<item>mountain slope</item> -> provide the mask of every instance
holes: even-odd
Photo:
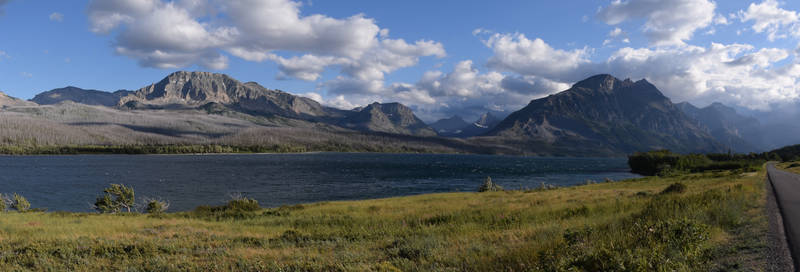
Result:
[[[719,142],[735,151],[741,153],[758,152],[766,150],[760,145],[763,141],[761,133],[761,124],[757,119],[740,115],[732,108],[717,102],[703,108],[698,108],[687,102],[676,104],[686,115],[698,121],[699,124],[708,128],[712,136]]]
[[[6,107],[17,106],[32,106],[36,104],[21,99],[9,96],[6,94],[2,92],[0,92],[0,108]]]
[[[226,75],[206,72],[189,72],[180,71],[171,74],[162,80],[149,86],[140,89],[131,94],[121,98],[118,105],[133,108],[174,107],[200,107],[211,103],[220,104],[237,110],[264,115],[277,115],[290,118],[309,119],[336,117],[341,115],[339,110],[326,107],[311,99],[294,95],[277,90],[270,90],[254,82],[242,83]]]
[[[474,122],[469,125],[463,129],[463,136],[466,137],[479,136],[485,134],[494,128],[501,121],[491,113],[487,112],[482,115]]]
[[[458,115],[447,118],[441,119],[429,125],[433,129],[441,136],[450,137],[455,137],[462,133],[463,129],[470,125],[459,116]]]
[[[268,89],[254,82],[242,83],[226,75],[206,72],[180,72],[171,74],[161,81],[140,89],[131,94],[120,99],[118,105],[127,108],[141,109],[176,108],[199,108],[211,111],[218,111],[226,109],[253,115],[272,116],[333,124],[357,130],[401,134],[430,136],[436,133],[416,117],[410,109],[398,103],[374,104],[357,111],[347,111],[323,106],[312,99],[293,95],[282,91]]]
[[[613,152],[624,153],[657,149],[668,149],[678,152],[719,152],[724,150],[723,146],[713,139],[710,134],[690,119],[674,105],[654,86],[645,80],[634,82],[629,80],[622,81],[609,75],[596,75],[577,83],[567,90],[547,97],[531,101],[529,105],[518,111],[511,114],[486,135],[509,138],[520,138],[552,145],[565,145],[594,146],[594,148],[605,148]]]
[[[399,103],[387,103],[383,104],[375,102],[365,107],[354,113],[350,114],[345,118],[339,122],[342,127],[365,131],[371,131],[398,134],[403,134],[421,136],[436,136],[436,132],[417,117],[414,114],[411,109]]]
[[[55,89],[45,92],[36,95],[31,101],[41,105],[48,105],[55,104],[66,101],[71,101],[82,104],[89,105],[95,105],[112,107],[117,105],[121,97],[128,95],[130,93],[126,91],[120,91],[112,93],[95,90],[88,90],[70,86],[63,88]]]

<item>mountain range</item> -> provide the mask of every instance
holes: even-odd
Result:
[[[129,130],[142,137],[124,143],[149,144],[164,142],[197,143],[228,141],[233,144],[247,144],[264,143],[254,131],[267,129],[272,133],[286,133],[294,128],[318,134],[314,139],[315,145],[338,146],[345,141],[349,147],[358,146],[356,138],[377,145],[381,142],[411,150],[416,145],[452,152],[504,153],[537,155],[614,156],[655,149],[668,149],[678,152],[723,152],[731,149],[740,152],[759,151],[763,146],[757,120],[739,115],[733,109],[717,103],[701,109],[686,103],[674,104],[653,85],[645,80],[621,80],[609,75],[596,75],[579,82],[565,91],[532,101],[526,106],[501,120],[488,112],[471,123],[456,115],[427,125],[415,115],[412,109],[399,103],[375,103],[349,110],[325,106],[311,99],[264,87],[254,82],[241,82],[224,74],[180,71],[171,74],[159,81],[134,91],[107,92],[69,87],[51,90],[37,95],[29,101],[12,98],[0,93],[0,115],[14,113],[13,118],[29,118],[54,123],[66,130],[84,131],[93,137],[78,142],[96,144],[116,143],[112,134],[102,129]],[[270,141],[293,141],[291,137],[272,137]],[[151,123],[138,122],[129,116],[139,116]],[[199,116],[191,127],[184,122],[193,123],[191,116]],[[87,112],[98,114],[86,119]],[[306,141],[307,148],[314,149],[313,145]],[[52,143],[61,143],[54,137]]]
[[[762,127],[761,123],[755,118],[740,115],[732,108],[717,102],[703,108],[698,108],[687,102],[676,104],[683,112],[696,121],[698,125],[704,126],[708,128],[712,136],[719,142],[734,151],[743,153],[763,151],[767,149],[763,144]]]
[[[471,123],[464,121],[462,117],[456,115],[449,118],[441,119],[429,125],[441,136],[446,137],[455,137],[464,138],[484,135],[488,131],[498,124],[500,120],[493,114],[490,112],[486,112],[480,116],[477,120]]]

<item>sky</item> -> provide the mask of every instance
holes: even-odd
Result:
[[[0,91],[26,100],[41,92],[67,86],[108,91],[134,90],[158,81],[177,70],[223,72],[243,82],[254,81],[266,87],[309,97],[329,106],[348,109],[374,102],[401,102],[411,107],[425,121],[457,115],[471,119],[486,111],[511,112],[527,105],[531,101],[566,89],[578,81],[595,74],[607,73],[622,79],[647,79],[675,102],[688,101],[700,107],[717,102],[757,111],[766,111],[797,102],[800,97],[800,13],[799,1],[622,0],[602,1],[473,1],[469,0],[405,1],[349,0],[345,1],[237,0],[0,0]]]

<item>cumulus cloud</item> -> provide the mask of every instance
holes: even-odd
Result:
[[[609,25],[616,25],[629,20],[642,19],[646,21],[643,28],[645,34],[653,45],[682,45],[693,36],[694,32],[710,25],[715,15],[714,11],[717,6],[713,1],[704,0],[615,0],[608,6],[601,8],[597,14],[598,18]]]
[[[788,35],[796,36],[800,36],[800,26],[797,21],[800,21],[800,17],[797,12],[783,9],[779,7],[779,3],[774,0],[766,0],[758,4],[752,2],[746,11],[739,11],[738,17],[743,22],[753,21],[752,30],[758,33],[766,33],[769,41],[773,41],[779,38],[784,38]]]
[[[526,93],[518,90],[528,90],[528,94],[545,94],[567,89],[568,85],[594,74],[609,73],[622,78],[640,79],[645,78],[652,82],[669,97],[676,101],[689,101],[704,103],[718,101],[750,108],[767,110],[773,102],[799,99],[800,95],[800,83],[796,79],[800,72],[800,59],[796,59],[797,51],[778,48],[757,48],[748,44],[727,44],[713,43],[707,47],[687,45],[672,47],[635,48],[627,47],[619,49],[603,61],[589,61],[586,49],[569,51],[552,47],[540,39],[529,39],[517,34],[494,34],[494,40],[504,40],[502,47],[492,42],[485,43],[495,54],[490,59],[488,67],[511,74],[503,75],[496,87],[503,96],[509,93]],[[425,88],[433,92],[458,84],[438,79],[438,88]],[[457,66],[454,73],[464,69]],[[611,31],[610,37],[617,31]]]
[[[56,12],[49,14],[49,20],[52,21],[58,22],[62,22],[64,18],[64,15],[60,13]]]
[[[341,76],[324,84],[341,93],[352,92],[377,93],[385,88],[383,81],[384,76],[399,69],[416,65],[420,57],[429,56],[442,57],[446,55],[443,45],[435,41],[421,40],[411,43],[401,39],[390,39],[388,29],[381,29],[374,20],[361,14],[339,19],[319,14],[301,16],[302,3],[288,0],[187,0],[166,2],[162,0],[92,0],[89,5],[89,16],[92,31],[99,34],[109,34],[117,30],[114,44],[117,53],[136,59],[143,67],[176,68],[197,64],[214,69],[225,69],[229,60],[225,53],[249,61],[271,61],[277,63],[280,73],[276,75],[278,79],[293,78],[309,81],[318,81],[325,70],[333,66],[341,69]]]
[[[489,111],[514,111],[524,106],[531,100],[559,91],[567,89],[570,85],[535,76],[525,76],[505,75],[495,71],[480,72],[474,65],[471,60],[463,60],[454,65],[452,71],[445,73],[438,71],[428,71],[415,84],[398,83],[390,85],[391,93],[390,98],[413,106],[416,113],[424,119],[432,120],[451,116],[455,114],[471,118]]]
[[[540,38],[529,39],[523,34],[502,34],[496,33],[483,42],[495,53],[488,61],[487,65],[491,68],[501,71],[512,72],[522,75],[537,75],[561,81],[570,81],[574,79],[576,73],[581,73],[581,67],[590,62],[588,58],[591,51],[587,48],[569,50],[555,49]]]
[[[613,54],[607,61],[607,69],[616,75],[637,78],[646,78],[652,82],[668,96],[677,101],[691,100],[707,103],[720,101],[756,109],[768,109],[770,103],[783,100],[792,100],[798,98],[798,83],[796,79],[799,66],[794,63],[778,66],[778,62],[786,60],[790,55],[786,49],[768,48],[756,50],[753,46],[744,44],[732,44],[728,45],[713,43],[709,48],[693,46],[669,49],[623,48]]]
[[[173,69],[198,64],[211,69],[223,69],[227,67],[228,58],[219,52],[218,47],[225,45],[234,39],[237,34],[236,29],[223,26],[213,26],[196,20],[194,16],[187,7],[194,7],[190,1],[172,2],[165,3],[158,0],[94,0],[89,3],[89,17],[92,32],[103,34],[107,34],[120,27],[119,32],[115,39],[114,48],[116,53],[136,59],[141,66]]]

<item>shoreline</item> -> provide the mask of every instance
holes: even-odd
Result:
[[[61,146],[32,146],[0,145],[0,156],[60,156],[83,155],[243,155],[247,154],[258,155],[297,154],[339,153],[370,154],[419,154],[442,155],[470,155],[493,156],[524,157],[555,158],[627,158],[629,154],[617,154],[609,156],[605,152],[586,156],[563,154],[531,154],[526,152],[514,154],[508,153],[485,153],[461,151],[449,152],[443,152],[435,150],[402,150],[402,148],[382,150],[334,149],[327,150],[323,148],[319,149],[294,146],[238,146],[210,144],[206,145],[93,145]],[[223,149],[219,152],[213,151],[189,152],[198,149]],[[185,152],[182,150],[190,150]]]

